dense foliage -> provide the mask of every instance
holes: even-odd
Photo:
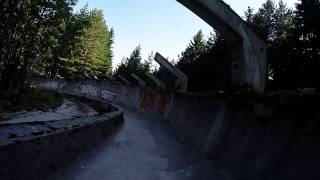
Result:
[[[230,73],[231,62],[228,60],[229,52],[228,54],[229,49],[228,45],[220,34],[216,32],[212,33],[208,39],[205,39],[201,31],[199,31],[193,38],[189,44],[185,51],[182,52],[178,59],[177,67],[181,70],[187,75],[189,79],[188,84],[188,89],[191,91],[208,91],[216,89],[228,88],[231,71]]]
[[[27,87],[26,82],[30,76],[37,76],[73,78],[93,77],[98,78],[104,78],[110,75],[112,67],[112,54],[113,30],[108,28],[105,23],[101,10],[94,10],[90,11],[84,8],[78,13],[73,13],[73,7],[77,0],[5,0],[0,2],[0,82],[1,96],[14,96]]]
[[[73,14],[68,18],[63,20],[62,24],[52,26],[49,31],[55,31],[55,32],[48,34],[49,41],[46,41],[47,45],[43,46],[47,52],[43,53],[44,57],[37,67],[42,67],[42,69],[38,68],[34,70],[35,75],[39,75],[52,77],[77,78],[101,78],[103,79],[110,75],[112,70],[112,55],[113,33],[112,29],[109,30],[104,20],[102,11],[100,10],[94,9],[90,11],[86,8],[81,9],[79,13]],[[61,27],[57,33],[56,31],[56,27]]]
[[[286,89],[294,90],[300,88],[320,88],[320,72],[318,69],[320,66],[320,12],[320,4],[319,0],[300,0],[296,6],[296,10],[291,10],[281,0],[277,3],[271,0],[266,0],[262,7],[255,13],[253,8],[249,7],[245,13],[245,20],[254,31],[268,43],[268,76],[267,89],[272,90]],[[194,91],[208,91],[220,89],[230,89],[230,79],[231,57],[228,57],[231,48],[216,31],[206,41],[200,30],[194,37],[186,49],[181,54],[178,60],[177,67],[181,69],[189,78],[189,90]]]
[[[114,73],[114,77],[116,78],[120,76],[121,76],[128,80],[132,82],[136,82],[137,83],[135,79],[131,75],[134,74],[143,79],[145,80],[143,81],[148,81],[148,79],[145,75],[146,72],[151,72],[152,67],[151,63],[153,59],[153,52],[149,55],[148,59],[143,62],[141,55],[141,47],[139,44],[133,51],[129,57],[124,57],[121,62],[116,69]]]
[[[83,8],[81,18],[88,17],[89,24],[86,28],[82,29],[82,35],[77,37],[79,39],[77,47],[73,48],[74,54],[66,58],[60,58],[61,62],[64,63],[61,67],[61,74],[63,77],[76,78],[105,78],[112,74],[112,53],[113,33],[113,29],[109,30],[104,21],[102,11],[95,9],[89,12]]]
[[[86,6],[78,12],[72,12],[77,0],[2,0],[0,4],[0,97],[14,97],[27,87],[27,80],[33,76],[38,77],[83,78],[106,79],[112,74],[112,50],[114,31],[106,25],[102,11],[97,9],[89,10]],[[319,78],[320,54],[320,0],[299,0],[295,10],[289,9],[281,0],[277,3],[271,0],[267,0],[257,11],[250,7],[246,10],[244,19],[253,30],[268,43],[268,89],[276,90],[281,89],[320,88]],[[232,47],[218,32],[214,32],[206,39],[200,30],[192,39],[189,44],[179,57],[175,65],[183,71],[189,78],[189,91],[209,91],[223,89],[230,89],[232,52]],[[135,81],[132,77],[133,73],[148,82],[145,72],[152,72],[153,53],[144,62],[141,57],[141,47],[137,46],[128,58],[124,58],[113,74],[117,77],[122,76],[131,81]],[[155,74],[165,82],[175,80],[161,67]]]
[[[319,37],[320,29],[319,27],[320,17],[319,13],[320,9],[320,2],[317,0],[300,0],[296,7],[295,11],[287,8],[285,4],[281,1],[277,4],[270,0],[266,0],[266,1],[256,14],[251,14],[247,10],[247,22],[268,42],[268,73],[269,77],[268,86],[269,89],[286,89],[309,88],[320,88],[320,82],[318,78],[320,74],[318,70],[320,63],[320,41]],[[252,20],[248,20],[250,16],[253,16]]]

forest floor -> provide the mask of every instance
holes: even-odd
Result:
[[[21,94],[19,97],[14,100],[11,98],[1,98],[0,101],[0,114],[3,113],[10,113],[24,111],[35,111],[33,110],[45,111],[56,108],[60,106],[61,106],[64,101],[64,95],[62,94],[46,91],[33,89],[29,89]]]

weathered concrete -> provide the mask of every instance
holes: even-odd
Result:
[[[116,87],[120,93],[115,96],[128,95],[127,101],[121,103],[125,106],[138,110],[151,117],[159,116],[159,121],[168,127],[182,143],[188,144],[197,149],[199,154],[203,154],[223,168],[233,174],[235,178],[250,180],[287,180],[320,179],[318,168],[320,145],[319,141],[320,135],[319,129],[320,125],[320,98],[319,94],[310,95],[300,95],[299,93],[291,95],[278,93],[262,95],[244,94],[231,94],[217,93],[210,96],[204,96],[189,94],[168,94],[145,88],[122,86],[115,86],[108,82],[88,81],[67,82],[62,80],[53,82],[42,80],[43,87],[54,87],[58,90],[66,91],[72,88],[73,93],[79,93],[79,89],[90,85],[94,91],[88,91],[88,96],[104,99],[104,96],[97,95],[101,90],[114,91]],[[109,100],[117,105],[119,97]]]
[[[116,180],[214,180],[232,180],[232,178],[225,172],[218,168],[211,162],[206,160],[190,147],[180,143],[174,138],[170,132],[160,126],[155,116],[146,116],[135,111],[125,111],[125,122],[123,127],[112,142],[108,142],[104,144],[89,156],[75,162],[55,175],[51,180],[101,180],[105,179]]]
[[[139,76],[133,73],[131,75],[134,79],[138,81],[139,85],[143,87],[146,87],[146,82],[145,82],[139,77],[137,77]]]
[[[116,104],[123,107],[131,109],[139,109],[142,102],[143,96],[140,87],[136,86],[125,86],[108,81],[85,80],[81,81],[68,81],[61,79],[52,79],[48,80],[44,79],[36,79],[34,84],[37,88],[51,90],[73,95],[80,96],[84,96],[89,98],[94,99],[102,100],[109,103]]]
[[[234,50],[232,61],[232,83],[240,88],[249,88],[258,92],[263,92],[265,87],[266,75],[266,57],[267,47],[265,42],[259,38],[235,12],[226,4],[221,0],[176,0],[188,8],[213,27],[223,35],[225,39],[229,41]]]
[[[168,117],[166,121],[181,141],[196,146],[201,151],[218,164],[233,173],[234,176],[240,179],[253,180],[289,180],[312,179],[320,179],[320,176],[317,169],[320,158],[319,129],[320,116],[318,99],[312,101],[312,97],[295,95],[291,98],[284,95],[269,96],[263,97],[259,101],[259,97],[253,97],[250,101],[248,94],[241,98],[236,95],[218,96],[214,97],[189,95],[183,94],[175,94],[171,105],[171,109],[167,109]]]
[[[159,90],[165,90],[166,86],[165,83],[164,83],[160,80],[154,75],[148,72],[146,72],[145,75],[151,79],[157,86],[159,88],[161,89]]]
[[[120,74],[119,77],[121,80],[122,81],[126,84],[124,85],[130,85],[130,82],[122,76]]]
[[[99,115],[99,113],[95,111],[92,107],[84,103],[79,102],[75,102],[71,100],[65,100],[63,104],[59,107],[55,109],[46,111],[47,112],[39,111],[26,112],[14,113],[0,114],[1,118],[5,121],[0,122],[0,126],[2,124],[11,124],[27,122],[39,122],[43,121],[62,120],[77,118],[82,118]]]
[[[82,118],[70,119],[62,121],[34,122],[14,124],[4,124],[0,125],[0,176],[2,180],[17,180],[28,179],[41,180],[45,179],[54,172],[67,165],[102,142],[105,142],[108,137],[120,126],[123,121],[123,113],[122,109],[116,108],[114,106],[113,111],[102,115],[88,118]]]
[[[186,92],[188,87],[188,77],[182,72],[177,68],[171,64],[168,60],[164,58],[161,54],[157,53],[156,52],[155,58],[154,58],[157,63],[159,63],[159,65],[169,71],[172,75],[176,77],[175,88],[182,91]]]

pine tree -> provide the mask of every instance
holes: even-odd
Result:
[[[88,71],[85,73],[91,76],[106,77],[110,73],[112,66],[111,68],[110,50],[111,52],[110,41],[110,33],[106,24],[103,17],[103,11],[95,9],[90,12],[90,24],[89,28],[85,30],[85,33],[83,39],[88,55],[88,63],[90,67],[88,67]]]
[[[266,39],[267,40],[271,40],[275,38],[275,28],[276,18],[275,20],[276,4],[271,0],[266,0],[266,2],[262,4],[262,6],[254,16],[252,22],[255,27],[262,37]]]
[[[1,41],[0,46],[0,88],[1,90],[0,95],[12,95],[13,97],[27,87],[26,83],[37,63],[42,60],[41,57],[47,57],[55,55],[54,50],[47,54],[44,53],[46,48],[53,50],[59,45],[56,37],[60,36],[61,28],[64,20],[67,19],[72,9],[75,4],[75,0],[55,0],[47,1],[15,0],[10,1],[5,1],[0,3],[1,8],[0,9],[1,14],[0,19],[0,37]],[[43,43],[43,41],[48,41],[47,43]]]
[[[140,45],[136,47],[130,55],[129,58],[124,58],[121,63],[117,68],[114,74],[115,76],[120,75],[121,75],[129,79],[131,79],[131,74],[134,73],[137,75],[141,75],[144,74],[143,70],[144,70],[142,62],[141,51],[141,47]]]
[[[319,50],[320,36],[320,12],[319,14],[320,8],[320,1],[318,0],[300,0],[300,4],[297,4],[297,8],[295,20],[296,31],[296,36],[299,36],[300,41],[301,40],[308,46],[314,50],[317,51]]]
[[[177,66],[181,68],[182,67],[195,61],[206,51],[206,42],[203,35],[202,31],[201,30],[197,32],[197,33],[192,39],[187,47],[181,54],[178,61]]]
[[[306,87],[313,87],[320,88],[320,80],[316,77],[320,76],[319,70],[320,62],[320,16],[319,12],[320,12],[320,0],[301,0],[297,5],[295,14],[296,14],[294,21],[295,27],[294,31],[295,45],[295,55],[294,59],[299,58],[300,66],[302,70],[301,76],[304,78],[301,80],[301,84]]]
[[[72,33],[75,33],[75,30],[79,30],[79,33],[70,37],[76,37],[76,43],[72,47],[70,51],[73,53],[69,56],[60,57],[62,64],[59,74],[60,75],[66,78],[95,78],[104,79],[112,74],[112,56],[113,58],[112,48],[114,32],[113,29],[109,29],[104,19],[103,14],[101,10],[95,9],[89,11],[86,5],[79,13],[75,15],[75,21],[70,24],[76,26],[72,29]]]
[[[142,63],[141,51],[141,47],[139,44],[132,52],[129,57],[124,57],[114,72],[113,75],[116,80],[119,75],[120,75],[124,77],[131,82],[135,82],[136,80],[132,78],[131,74],[133,74],[133,73],[137,75],[142,79],[149,84],[149,85],[153,83],[145,74],[147,72],[151,73],[152,71],[152,62],[154,58],[154,55],[152,51],[149,55],[148,59],[143,62]]]
[[[248,6],[248,7],[244,14],[245,14],[245,21],[248,23],[252,23],[253,22],[254,14],[254,9],[252,7]]]
[[[276,39],[284,39],[288,37],[289,36],[288,32],[289,33],[293,27],[293,12],[291,9],[287,8],[286,4],[281,0],[280,0],[274,14],[275,23],[274,32],[275,30],[274,37]]]

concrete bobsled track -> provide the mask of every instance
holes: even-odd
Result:
[[[103,179],[118,180],[181,180],[187,179],[202,180],[233,180],[230,176],[214,165],[212,162],[205,160],[196,152],[189,149],[187,145],[182,144],[175,139],[167,130],[160,126],[159,122],[152,118],[136,111],[127,110],[125,113],[125,122],[123,127],[117,134],[112,141],[109,141],[99,147],[89,155],[77,161],[54,175],[50,180],[99,180]]]
[[[220,93],[204,96],[178,93],[170,94],[161,93],[147,88],[142,88],[135,86],[125,86],[106,81],[74,81],[37,79],[34,83],[37,87],[101,100],[122,106],[126,109],[126,118],[124,127],[116,136],[113,142],[101,148],[99,152],[56,175],[60,179],[107,179],[108,175],[112,179],[228,179],[223,172],[216,176],[218,171],[227,172],[236,179],[255,180],[285,180],[320,179],[318,168],[320,145],[320,120],[320,96],[315,94],[310,95],[295,93],[276,93],[260,95],[246,94],[232,94]],[[206,157],[209,161],[205,161],[200,157]],[[161,124],[164,128],[157,126]],[[215,163],[214,167],[210,162]]]
[[[54,172],[66,166],[75,160],[80,156],[87,153],[97,145],[106,141],[112,134],[118,130],[123,121],[123,112],[122,108],[100,103],[101,112],[98,114],[89,113],[87,117],[74,117],[62,120],[55,116],[46,116],[46,117],[57,118],[52,120],[42,119],[36,119],[44,116],[37,114],[32,115],[35,119],[32,121],[30,117],[26,118],[24,122],[22,118],[6,122],[0,123],[0,180],[23,180],[27,179],[40,180],[45,179]],[[99,103],[95,102],[96,106]]]

